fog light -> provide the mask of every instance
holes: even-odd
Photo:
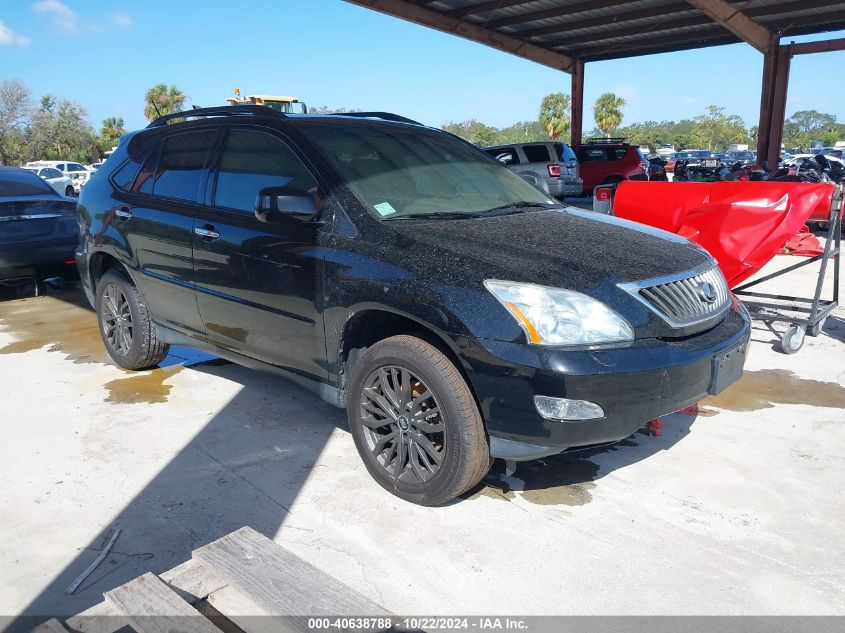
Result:
[[[604,411],[598,404],[583,400],[577,400],[536,395],[534,398],[535,407],[541,416],[547,419],[556,420],[587,420],[600,418],[604,417]]]

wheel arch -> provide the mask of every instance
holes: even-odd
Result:
[[[415,336],[431,344],[445,355],[461,373],[478,405],[478,399],[469,372],[469,368],[461,359],[458,347],[450,336],[428,322],[410,314],[379,306],[377,307],[363,307],[350,313],[344,324],[342,333],[338,342],[337,357],[339,398],[341,407],[345,405],[348,383],[359,358],[372,345],[389,337],[404,334]]]

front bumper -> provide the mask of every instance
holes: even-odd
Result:
[[[750,325],[746,314],[731,310],[723,321],[709,331],[679,340],[640,339],[624,347],[597,349],[555,349],[483,339],[459,339],[467,370],[482,410],[494,456],[515,459],[533,459],[575,448],[613,443],[629,436],[653,419],[697,402],[710,392],[714,359],[725,352],[749,344]],[[541,418],[534,405],[534,395],[584,400],[599,404],[606,414],[602,418],[580,421],[558,421]]]

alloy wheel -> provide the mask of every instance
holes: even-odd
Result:
[[[132,317],[129,302],[120,287],[114,283],[109,283],[102,297],[101,304],[101,315],[103,322],[105,339],[111,348],[122,356],[128,355],[132,345],[133,327]]]
[[[394,479],[410,483],[421,483],[430,480],[440,470],[445,454],[445,424],[441,410],[431,390],[410,370],[401,366],[391,365],[378,368],[366,379],[360,399],[359,420],[363,427],[365,441],[376,462]]]

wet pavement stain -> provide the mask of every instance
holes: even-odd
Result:
[[[133,375],[129,377],[112,380],[104,385],[109,393],[104,402],[124,404],[134,404],[143,403],[154,404],[167,402],[172,386],[163,383],[167,380],[184,369],[185,365],[174,365],[166,368],[158,368],[142,374]]]
[[[79,291],[68,291],[56,296],[46,296],[0,302],[0,328],[13,336],[16,340],[0,348],[0,354],[19,354],[49,346],[47,351],[63,353],[74,363],[103,363],[110,362],[100,335],[95,313],[89,307],[83,293]]]
[[[773,407],[777,404],[803,404],[821,407],[845,408],[845,387],[837,383],[801,378],[789,370],[771,369],[772,370],[746,371],[741,379],[721,394],[704,399],[700,404],[741,412],[749,412]]]
[[[506,463],[502,460],[496,460],[479,488],[463,498],[470,500],[485,497],[508,501],[518,493],[524,500],[537,505],[555,505],[580,506],[589,503],[592,498],[591,489],[595,488],[594,480],[598,474],[599,466],[579,455],[571,453],[552,456],[538,460],[517,463],[515,470],[510,476],[506,472]]]

